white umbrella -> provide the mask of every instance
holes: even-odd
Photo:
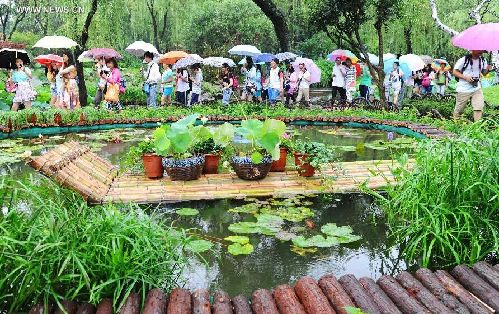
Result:
[[[154,54],[155,56],[159,56],[160,55],[158,51],[152,44],[144,42],[145,41],[136,41],[128,46],[125,50],[135,56],[139,57],[143,57],[143,56],[146,52],[150,52]]]
[[[249,56],[253,57],[257,56],[261,54],[260,50],[254,46],[250,45],[239,45],[235,46],[229,50],[229,54],[236,55]]]
[[[390,53],[385,53],[387,54],[383,54],[383,60],[395,59],[398,57],[394,54]]]
[[[206,65],[214,67],[222,67],[223,64],[226,63],[230,66],[228,67],[234,67],[236,66],[235,62],[231,59],[230,58],[216,57],[208,57],[203,60],[203,64]]]
[[[188,56],[183,58],[178,61],[173,65],[172,69],[183,68],[193,65],[198,63],[203,64],[203,58],[196,54],[191,54]]]
[[[425,67],[425,63],[422,58],[417,55],[413,54],[406,54],[408,55],[404,55],[399,58],[400,62],[406,63],[411,71],[415,72],[421,70]]]
[[[274,56],[280,61],[289,60],[295,59],[299,56],[291,52],[282,52],[284,53],[279,53]]]
[[[370,63],[377,66],[378,64],[379,66],[379,60],[378,56],[374,55],[375,54],[368,53],[367,56],[368,54],[367,58],[368,57]],[[365,57],[362,53],[362,57],[364,57],[365,59]]]
[[[33,47],[36,48],[57,49],[68,49],[74,47],[78,45],[76,42],[69,38],[64,36],[45,36],[36,42]]]
[[[421,58],[425,63],[425,64],[429,64],[433,63],[433,59],[434,60],[431,56],[426,55],[422,55],[420,56]]]
[[[88,51],[85,51],[76,59],[81,63],[93,62],[94,60],[94,59],[87,56]]]
[[[242,58],[238,63],[240,65],[244,65],[246,62],[246,57]],[[254,62],[254,64],[258,64],[263,65],[266,63],[264,62]]]

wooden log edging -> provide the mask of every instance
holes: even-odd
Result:
[[[267,314],[346,313],[345,307],[357,307],[368,313],[394,314],[399,313],[453,313],[468,314],[494,313],[499,290],[494,286],[486,283],[474,270],[486,270],[488,278],[496,278],[499,274],[499,266],[493,266],[484,262],[479,262],[472,269],[465,266],[458,266],[450,273],[440,270],[433,272],[427,269],[420,269],[413,275],[407,272],[402,272],[394,277],[385,275],[376,282],[370,278],[364,277],[358,280],[352,275],[345,275],[337,279],[334,275],[328,274],[320,278],[318,282],[310,277],[301,277],[294,287],[286,284],[275,287],[272,292],[266,289],[258,289],[252,295],[250,304],[245,296],[241,295],[231,298],[225,291],[216,291],[210,304],[210,295],[207,289],[199,289],[192,292],[181,288],[175,288],[168,297],[161,289],[152,289],[146,296],[141,312],[139,294],[131,293],[118,313],[129,314],[139,313],[148,314],[222,314],[226,313],[243,314]],[[80,314],[114,314],[111,299],[104,299],[95,306],[85,303],[78,304],[72,301],[65,300],[61,302],[66,312]],[[44,313],[43,305],[38,304],[32,307],[30,314]],[[54,313],[62,313],[62,309],[54,308]]]

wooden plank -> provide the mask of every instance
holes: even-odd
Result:
[[[98,305],[96,310],[96,314],[113,314],[113,309],[112,300],[108,298],[106,298],[102,300],[101,301]]]
[[[266,289],[259,289],[254,291],[252,295],[252,300],[251,305],[252,309],[255,314],[279,314],[277,307],[270,291]]]
[[[396,314],[401,313],[393,302],[379,286],[375,283],[373,279],[365,277],[359,279],[359,282],[371,297],[374,301],[378,307],[381,313],[386,314]]]
[[[402,313],[430,313],[416,298],[412,296],[391,276],[384,275],[378,279],[377,283],[383,290],[392,300],[397,306]]]
[[[133,292],[131,293],[130,293],[125,302],[123,306],[120,308],[119,313],[122,314],[139,314],[140,312],[140,299],[138,294]]]
[[[75,301],[67,300],[63,300],[59,303],[61,303],[62,308],[59,306],[57,306],[55,312],[54,310],[54,314],[76,314],[77,308],[77,304]]]
[[[485,262],[478,262],[473,266],[473,270],[482,278],[485,280],[497,290],[499,291],[499,270],[494,269],[491,265]]]
[[[377,314],[381,313],[378,307],[372,298],[363,288],[354,275],[349,274],[341,277],[338,280],[344,289],[359,308],[365,312],[373,314]]]
[[[213,309],[213,314],[232,314],[233,310],[231,300],[229,296],[226,292],[222,291],[216,291],[214,295],[214,302],[212,307]]]
[[[280,314],[306,314],[302,304],[301,304],[292,287],[286,284],[276,286],[273,291],[273,296],[279,310]]]
[[[450,310],[454,313],[463,314],[469,314],[470,312],[467,307],[463,305],[460,301],[451,294],[447,290],[433,272],[426,268],[422,268],[417,270],[415,274],[416,278],[434,295]]]
[[[156,288],[149,291],[147,295],[145,300],[143,309],[141,314],[166,314],[167,304],[167,297],[161,289]]]
[[[445,314],[449,312],[449,309],[434,295],[427,289],[416,279],[409,273],[404,271],[397,275],[397,279],[403,288],[404,287],[411,296],[415,296],[418,301],[428,309],[431,313],[440,314]]]
[[[87,303],[83,303],[78,305],[76,313],[77,314],[94,314],[96,310],[95,306],[91,304]]]
[[[355,307],[354,303],[343,288],[334,275],[329,274],[320,278],[318,283],[323,292],[326,296],[336,312],[340,314],[348,314],[344,307]]]
[[[210,298],[208,290],[204,289],[198,289],[193,292],[191,297],[192,305],[192,313],[195,314],[211,314],[211,311]]]
[[[232,298],[232,302],[234,311],[235,314],[252,314],[252,311],[248,301],[246,297],[242,295],[235,296],[237,297]]]
[[[451,293],[462,303],[469,309],[471,313],[477,314],[486,313],[494,313],[493,309],[490,308],[478,298],[465,289],[464,289],[462,285],[453,278],[450,274],[443,270],[437,270],[434,274],[440,281],[445,288]]]
[[[316,313],[327,314],[334,314],[336,313],[332,307],[331,307],[327,298],[323,293],[321,289],[313,278],[306,276],[299,279],[294,288],[296,293],[304,308],[307,313],[312,314]]]
[[[168,314],[190,314],[192,309],[191,300],[191,295],[189,291],[185,289],[179,288],[175,288],[171,293],[168,304],[167,311]]]
[[[494,310],[499,312],[499,292],[471,270],[468,266],[464,265],[460,265],[453,268],[452,274],[463,286],[471,292],[478,297]]]

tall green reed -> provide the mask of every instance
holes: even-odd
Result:
[[[398,184],[388,189],[386,196],[375,194],[386,215],[391,232],[402,245],[404,255],[408,261],[417,262],[423,266],[448,266],[464,263],[470,264],[499,253],[499,131],[497,122],[490,121],[469,126],[456,137],[437,141],[424,141],[420,143],[415,158],[415,166],[413,170],[396,169]]]
[[[4,215],[0,214],[0,284],[0,308],[10,312],[24,310],[36,303],[59,304],[62,299],[78,300],[95,304],[105,297],[112,298],[115,309],[119,308],[131,291],[139,292],[143,297],[150,288],[162,288],[167,291],[176,286],[179,273],[185,263],[183,248],[189,238],[182,232],[163,225],[156,216],[143,213],[137,206],[118,208],[112,205],[89,207],[76,193],[60,188],[51,182],[15,182],[4,178],[0,183],[0,205],[4,207]]]

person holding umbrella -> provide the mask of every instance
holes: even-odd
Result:
[[[161,74],[159,69],[159,65],[153,61],[154,55],[152,52],[146,51],[144,54],[144,58],[143,63],[147,65],[145,69],[143,69],[143,76],[145,80],[143,87],[143,91],[147,94],[147,98],[146,102],[148,107],[157,108],[157,91],[158,83],[161,79]]]
[[[296,100],[297,104],[301,102],[302,97],[304,97],[308,105],[310,105],[309,91],[311,76],[310,72],[306,68],[304,63],[303,62],[299,64],[298,81],[297,86],[298,84],[298,94]]]
[[[488,72],[492,70],[492,66],[488,64],[486,60],[482,55],[484,51],[482,50],[472,50],[471,53],[459,59],[454,66],[453,74],[457,78],[458,82],[456,86],[456,102],[453,115],[455,119],[459,118],[463,111],[467,103],[471,100],[471,104],[473,109],[473,115],[474,121],[479,121],[482,117],[484,105],[484,97],[480,80],[482,76],[488,74]]]
[[[36,98],[36,93],[31,85],[32,74],[29,68],[25,67],[22,59],[15,59],[16,69],[11,71],[9,80],[11,80],[17,87],[15,96],[13,100],[12,111],[18,111],[20,104],[24,104],[25,109],[31,108],[31,102]]]

